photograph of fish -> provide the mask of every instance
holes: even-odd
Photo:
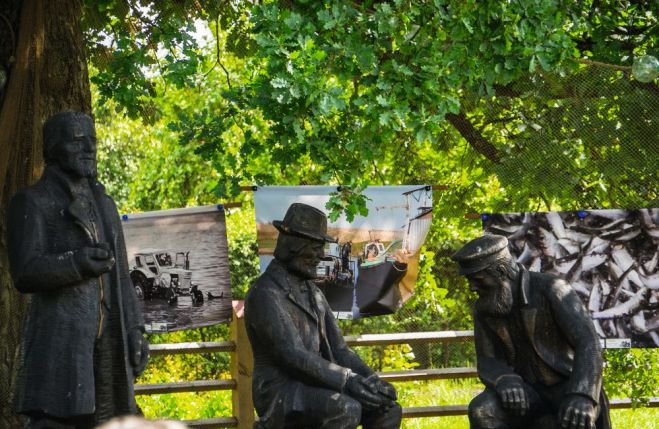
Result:
[[[413,293],[418,271],[419,252],[427,234],[432,218],[432,187],[420,186],[409,186],[369,187],[363,192],[367,199],[368,216],[357,216],[349,223],[343,214],[334,222],[328,221],[328,234],[338,241],[326,244],[324,257],[318,265],[316,283],[324,293],[331,307],[339,318],[350,319],[394,313]],[[273,258],[274,249],[279,232],[271,223],[275,220],[282,220],[290,204],[297,202],[307,204],[327,213],[326,206],[330,193],[336,191],[337,187],[323,186],[273,187],[258,187],[254,195],[260,263],[262,273]]]
[[[232,313],[225,217],[223,206],[212,206],[169,210],[123,215],[122,222],[126,243],[130,276],[137,295],[142,305],[147,332],[163,332],[207,326],[231,321]]]
[[[602,339],[628,339],[632,347],[659,347],[659,208],[630,210],[587,210],[579,211],[496,214],[482,216],[484,232],[508,236],[511,253],[531,271],[551,273],[560,276],[569,282],[583,300],[591,316],[597,332]]]

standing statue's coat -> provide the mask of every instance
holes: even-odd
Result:
[[[95,410],[94,361],[94,345],[102,323],[100,316],[101,296],[107,297],[103,305],[112,305],[107,298],[111,293],[119,308],[121,331],[118,335],[125,358],[119,368],[102,368],[116,377],[127,377],[119,385],[127,385],[126,392],[116,392],[118,406],[128,414],[137,412],[133,389],[134,370],[129,361],[128,334],[135,331],[141,334],[145,328],[139,304],[130,280],[122,230],[116,206],[99,182],[90,183],[105,239],[111,246],[116,262],[110,271],[99,278],[85,279],[77,270],[72,250],[94,246],[95,242],[89,233],[89,221],[77,215],[76,203],[66,179],[57,168],[47,167],[41,179],[34,185],[21,191],[12,199],[8,213],[8,236],[10,260],[15,286],[20,292],[31,294],[31,300],[25,321],[21,366],[19,370],[15,403],[17,413],[42,412],[55,417],[64,417],[93,414]]]

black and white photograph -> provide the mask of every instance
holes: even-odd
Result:
[[[229,322],[232,314],[227,241],[224,210],[221,205],[123,215],[122,222],[126,243],[130,274],[136,293],[142,304],[147,332],[163,332],[200,327]]]
[[[511,251],[518,261],[532,271],[550,273],[561,277],[568,281],[582,299],[591,315],[596,330],[601,339],[622,341],[634,347],[659,347],[659,208],[630,210],[612,209],[553,212],[536,212],[482,215],[483,225],[485,233],[504,235],[508,238]]]
[[[324,293],[337,318],[350,319],[394,313],[412,296],[418,273],[419,254],[432,221],[432,187],[428,185],[408,186],[371,186],[364,191],[367,201],[368,216],[357,216],[350,222],[343,213],[335,222],[328,219],[328,234],[336,239],[336,243],[327,243],[325,250],[325,256],[318,266],[316,283]],[[307,204],[327,213],[326,204],[336,187],[328,186],[306,186],[288,187],[271,186],[259,187],[254,196],[259,250],[260,266],[262,273],[273,258],[275,245],[279,232],[273,225],[273,221],[282,219],[290,204],[297,202]]]

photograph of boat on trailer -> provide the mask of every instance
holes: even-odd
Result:
[[[348,319],[394,313],[413,293],[418,271],[419,251],[426,237],[432,218],[432,187],[428,185],[406,186],[369,186],[363,193],[367,198],[368,216],[357,216],[350,223],[343,214],[335,221],[328,220],[328,234],[338,241],[326,245],[324,259],[318,264],[316,283],[324,293],[337,318]],[[273,220],[282,219],[288,206],[295,202],[307,204],[327,213],[326,205],[332,192],[336,191],[337,187],[325,186],[271,187],[258,187],[254,195],[260,263],[262,272],[272,259],[278,232],[272,224]]]

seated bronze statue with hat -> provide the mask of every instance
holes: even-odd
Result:
[[[323,294],[312,281],[316,276],[317,266],[324,254],[325,243],[335,241],[327,232],[327,218],[322,211],[304,204],[294,203],[288,209],[282,221],[272,222],[280,232],[274,253],[274,259],[248,292],[245,303],[245,321],[254,356],[253,399],[259,419],[255,428],[337,429],[342,428],[355,428],[361,423],[364,428],[383,429],[400,427],[402,412],[392,385],[382,380],[353,352],[347,347],[331,310]]]
[[[607,398],[602,387],[602,356],[598,338],[588,313],[580,299],[568,283],[555,276],[529,271],[512,257],[508,249],[508,241],[504,236],[486,235],[471,241],[452,256],[460,264],[460,273],[466,276],[471,290],[478,294],[474,310],[474,328],[478,373],[486,389],[470,402],[468,412],[471,428],[530,428],[609,429],[610,423]]]

